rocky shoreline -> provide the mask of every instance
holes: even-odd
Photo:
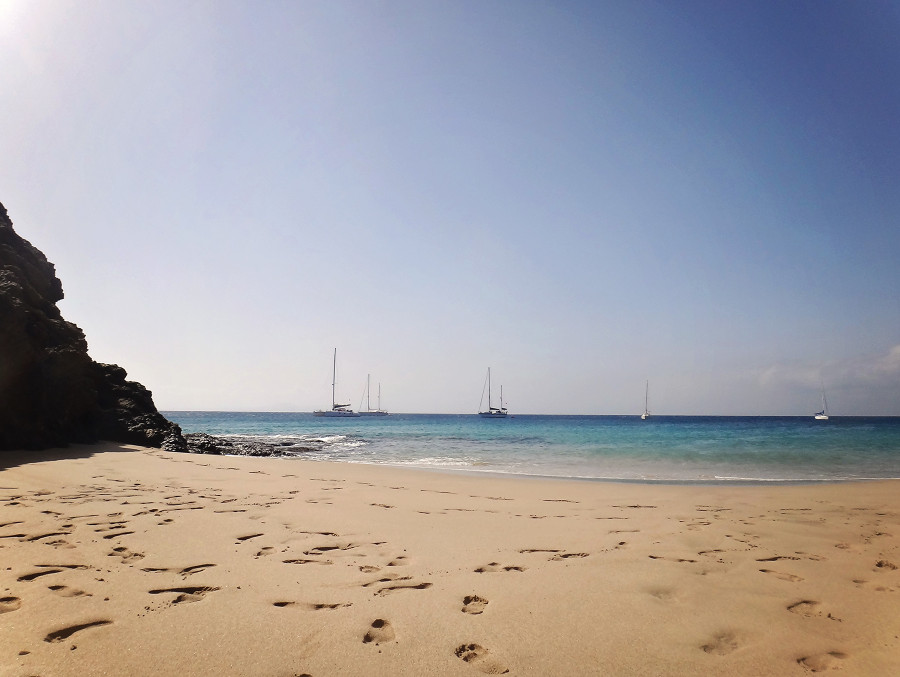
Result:
[[[298,446],[291,442],[285,442],[278,444],[273,444],[238,438],[232,439],[210,435],[206,433],[186,433],[184,437],[188,452],[193,453],[219,455],[230,455],[260,457],[281,457],[294,456],[305,451],[312,451],[316,448],[310,446]]]

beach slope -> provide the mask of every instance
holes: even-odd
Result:
[[[799,675],[834,671],[849,675],[900,675],[900,482],[883,482],[796,486],[676,486],[504,478],[289,460],[181,454],[124,445],[103,444],[4,458],[0,480],[0,674],[5,677],[89,675],[283,676],[372,675]]]

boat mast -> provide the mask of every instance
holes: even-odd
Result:
[[[381,411],[381,392],[380,383],[379,381],[378,388],[378,410]]]
[[[492,411],[491,402],[491,384],[490,375],[491,371],[489,366],[488,371],[488,396],[489,402],[488,411]]]
[[[649,382],[648,379],[645,383],[645,413],[648,413],[648,398],[649,386]]]
[[[336,372],[336,348],[334,350],[333,367],[333,371],[332,394],[332,410],[335,406],[335,394]]]
[[[370,374],[367,374],[367,382],[366,395],[367,411],[371,411],[370,400]]]

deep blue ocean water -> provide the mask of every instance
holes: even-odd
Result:
[[[263,441],[280,445],[285,453],[308,459],[466,471],[574,478],[637,481],[710,482],[792,482],[900,478],[900,418],[836,417],[818,422],[809,417],[749,417],[655,416],[645,422],[636,416],[553,416],[521,415],[492,420],[472,415],[393,414],[387,417],[320,418],[304,413],[178,412],[162,412],[186,431]]]

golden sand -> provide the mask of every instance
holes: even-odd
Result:
[[[880,676],[900,673],[900,482],[801,486],[672,486],[516,479],[304,461],[188,455],[106,444],[40,454],[7,455],[0,471],[0,676],[175,675],[329,676],[334,675],[803,675],[820,672]]]

